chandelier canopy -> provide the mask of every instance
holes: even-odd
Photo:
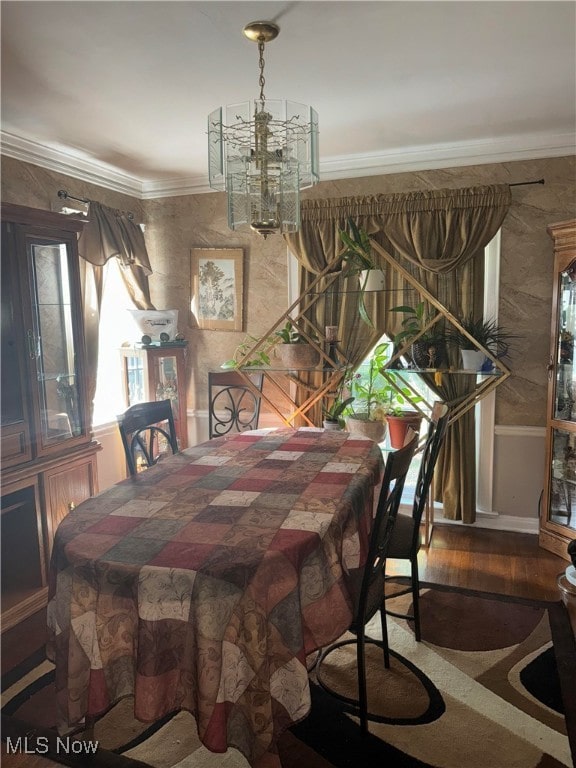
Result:
[[[245,36],[259,45],[260,93],[256,100],[217,108],[208,116],[209,166],[209,184],[214,189],[228,192],[228,225],[234,230],[247,226],[265,237],[273,233],[298,231],[300,221],[299,190],[312,186],[319,180],[318,129],[318,114],[309,106],[282,100],[266,100],[264,94],[264,44],[275,39],[281,29],[275,24],[266,20],[249,23],[243,30]]]

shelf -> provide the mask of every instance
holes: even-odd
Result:
[[[494,370],[489,372],[485,371],[477,371],[471,370],[450,368],[448,369],[430,369],[408,368],[385,368],[386,373],[403,375],[406,374],[428,374],[433,375],[437,374],[460,375],[476,376],[482,378],[498,377],[503,375],[503,372],[499,370]]]
[[[294,425],[296,417],[309,426],[319,426],[313,419],[319,420],[319,406],[325,398],[334,399],[334,387],[350,367],[350,361],[341,349],[342,339],[331,343],[337,348],[330,350],[330,343],[324,336],[326,329],[334,327],[329,310],[330,295],[367,293],[357,289],[344,291],[334,285],[340,273],[333,273],[333,265],[329,265],[313,278],[307,289],[298,298],[252,346],[244,351],[237,370],[246,377],[252,372],[264,373],[266,383],[261,397],[287,425]],[[394,353],[391,366],[379,371],[393,383],[393,379],[409,378],[415,374],[433,376],[438,387],[444,375],[474,378],[474,386],[470,381],[469,391],[450,404],[452,423],[511,375],[509,369],[487,349],[480,348],[495,367],[490,371],[480,371],[451,368],[441,369],[394,368],[394,363],[401,364],[410,345],[406,344]],[[248,363],[263,353],[270,354],[275,344],[270,342],[287,321],[314,347],[324,355],[317,366],[301,368],[274,365],[254,366]],[[426,300],[449,325],[459,332],[465,332],[455,316],[373,239],[372,246],[386,264],[403,279],[404,285],[400,288],[383,289],[385,293],[394,294],[411,290],[422,300]],[[294,411],[287,416],[278,409],[275,396],[280,394],[292,404]],[[310,378],[308,382],[299,382],[297,374]],[[338,355],[337,362],[330,357],[330,353]]]
[[[241,371],[244,373],[257,372],[282,373],[287,374],[295,371],[311,373],[315,372],[320,373],[326,373],[345,372],[348,367],[340,365],[336,365],[332,367],[321,368],[317,367],[309,367],[305,368],[301,367],[291,367],[291,368],[271,366],[240,366],[239,368],[227,369]]]

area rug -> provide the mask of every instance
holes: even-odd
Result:
[[[279,746],[283,768],[506,768],[556,768],[573,766],[576,753],[576,648],[566,612],[560,603],[546,603],[425,584],[421,591],[422,643],[416,643],[409,622],[388,618],[392,657],[389,671],[383,668],[381,647],[368,645],[369,736],[361,737],[355,710],[326,693],[318,683],[318,677],[351,698],[356,696],[354,645],[333,653],[319,670],[311,670],[312,708],[310,715],[283,735]],[[176,713],[151,727],[133,720],[131,699],[124,699],[96,723],[97,756],[90,757],[90,765],[124,768],[146,765],[156,768],[247,768],[248,762],[234,749],[223,755],[211,754],[198,742],[194,718],[187,712]],[[2,736],[14,751],[18,734],[54,734],[53,667],[37,656],[3,679],[2,709],[4,726]],[[409,596],[395,598],[393,609],[400,612],[410,608]],[[53,750],[47,756],[66,765],[82,765]],[[369,635],[379,639],[379,620],[370,624]]]

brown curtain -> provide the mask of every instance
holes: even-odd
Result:
[[[89,219],[79,238],[78,245],[80,260],[87,368],[87,389],[89,409],[88,424],[92,423],[93,403],[96,387],[98,360],[98,338],[102,297],[104,265],[112,258],[117,258],[120,262],[123,281],[136,308],[141,309],[155,309],[150,299],[148,277],[152,272],[142,230],[126,213],[107,207],[95,201],[90,201],[88,215]]]
[[[379,246],[412,274],[454,314],[461,316],[474,310],[480,295],[481,259],[476,259],[502,224],[511,202],[509,185],[491,185],[481,187],[305,201],[301,202],[301,226],[299,232],[284,235],[290,249],[301,263],[301,293],[312,279],[309,273],[317,274],[331,264],[338,270],[343,247],[338,230],[345,229],[349,218],[371,235]],[[324,324],[339,325],[340,338],[345,340],[346,354],[351,364],[360,362],[383,332],[392,337],[398,331],[402,317],[388,310],[395,305],[415,303],[420,300],[402,277],[390,271],[387,290],[366,297],[374,330],[361,323],[353,293],[335,291],[331,299],[331,323],[316,322],[320,328]],[[471,414],[451,427],[438,466],[442,481],[436,485],[443,489],[444,516],[471,522],[475,520],[474,422]],[[442,384],[441,394],[448,402],[461,394],[459,390],[471,384]],[[376,249],[374,260],[376,266],[385,266],[385,261]]]

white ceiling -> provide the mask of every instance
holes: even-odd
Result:
[[[266,47],[266,96],[310,104],[319,112],[321,176],[331,178],[536,157],[558,156],[575,153],[576,105],[576,4],[572,2],[341,2],[306,0],[302,2],[191,2],[185,1],[65,2],[13,0],[2,3],[2,153],[146,198],[207,189],[206,115],[219,105],[248,100],[258,95],[258,47],[242,35],[244,24],[257,19],[275,20],[281,27],[280,36]]]

